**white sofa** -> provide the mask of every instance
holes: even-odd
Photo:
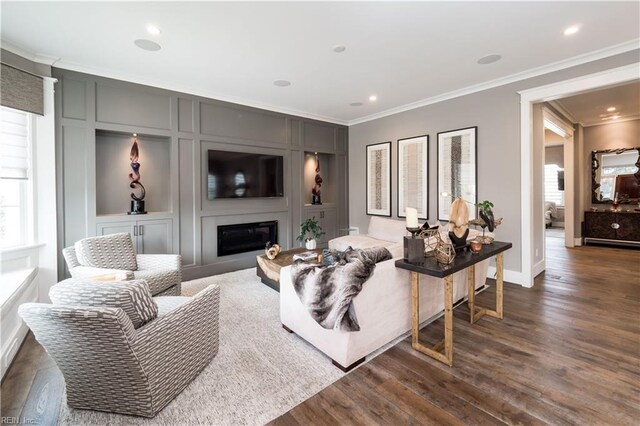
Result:
[[[403,256],[403,237],[406,233],[405,225],[403,221],[377,217],[371,217],[367,235],[351,235],[334,239],[329,242],[329,248],[343,250],[350,246],[355,248],[384,247],[390,249],[393,259],[378,263],[372,277],[363,286],[363,290],[352,300],[361,330],[356,332],[341,332],[323,328],[313,320],[300,301],[292,285],[290,267],[282,268],[280,278],[280,315],[283,326],[290,331],[294,332],[330,357],[335,365],[345,371],[358,365],[368,355],[407,332],[411,329],[411,296],[409,278],[409,272],[395,267],[395,261]],[[422,322],[442,312],[444,308],[444,285],[441,279],[420,275],[420,321]],[[454,274],[454,303],[467,296],[467,270]],[[476,264],[475,272],[476,289],[485,284],[489,260]],[[475,238],[480,232],[472,230],[469,238]]]

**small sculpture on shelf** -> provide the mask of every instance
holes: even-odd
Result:
[[[146,214],[144,200],[146,193],[145,187],[139,182],[140,178],[140,169],[141,165],[138,161],[139,157],[139,150],[137,137],[135,138],[130,152],[130,159],[132,172],[128,174],[131,181],[129,186],[133,189],[140,188],[140,196],[138,196],[132,191],[130,195],[132,199],[129,214]],[[138,135],[134,134],[134,138]]]
[[[321,191],[320,189],[322,185],[323,180],[319,173],[320,173],[320,166],[317,151],[315,154],[316,167],[315,170],[316,173],[314,182],[315,183],[312,189],[312,204],[317,205],[322,204],[321,199]]]
[[[449,219],[449,237],[455,249],[458,250],[466,247],[467,243],[466,241],[469,233],[468,225],[469,223],[469,217],[467,205],[461,198],[457,198],[451,205]]]

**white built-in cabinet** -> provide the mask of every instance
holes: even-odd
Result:
[[[97,226],[97,235],[106,235],[116,233],[127,232],[131,234],[137,253],[142,254],[164,254],[173,252],[173,223],[172,219],[149,219],[145,220],[137,220],[110,222],[99,223]]]

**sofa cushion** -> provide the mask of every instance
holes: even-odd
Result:
[[[368,236],[379,240],[394,242],[403,242],[403,237],[407,235],[406,225],[405,221],[391,219],[382,217],[372,216],[370,219],[368,231]]]
[[[108,307],[121,308],[129,317],[134,327],[138,328],[154,319],[158,316],[158,307],[152,296],[146,281],[142,280],[115,282],[102,282],[71,278],[63,281],[50,288],[49,295],[53,303],[57,305],[78,306]]]
[[[74,246],[78,262],[84,266],[109,269],[114,269],[134,271],[138,270],[136,255],[131,236],[129,233],[118,233],[102,236],[86,238],[76,242]]]

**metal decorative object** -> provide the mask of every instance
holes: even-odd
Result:
[[[438,263],[448,265],[453,261],[456,255],[456,251],[454,247],[451,242],[440,239],[435,251],[435,257]]]
[[[423,229],[417,236],[424,239],[424,257],[430,257],[435,255],[435,251],[439,242],[441,241],[441,239],[438,226],[433,228]]]
[[[130,153],[131,168],[132,172],[128,174],[131,181],[129,186],[133,189],[140,188],[140,196],[138,196],[132,191],[130,195],[132,199],[130,211],[127,213],[132,215],[137,214],[146,214],[144,200],[146,193],[144,186],[139,182],[140,178],[140,169],[141,165],[138,161],[139,157],[139,151],[137,138],[135,138]]]
[[[481,218],[477,218],[469,221],[469,225],[480,226],[483,231],[483,235],[476,238],[476,239],[481,240],[483,244],[491,244],[495,239],[489,236],[485,236],[485,230],[488,226],[486,222]],[[502,222],[504,218],[498,218],[494,220],[494,229],[498,227]]]
[[[312,189],[312,204],[317,205],[322,204],[321,199],[321,190],[320,190],[323,180],[319,173],[320,171],[320,166],[317,152],[315,154],[316,167],[315,171],[316,173],[315,180],[315,184]]]

